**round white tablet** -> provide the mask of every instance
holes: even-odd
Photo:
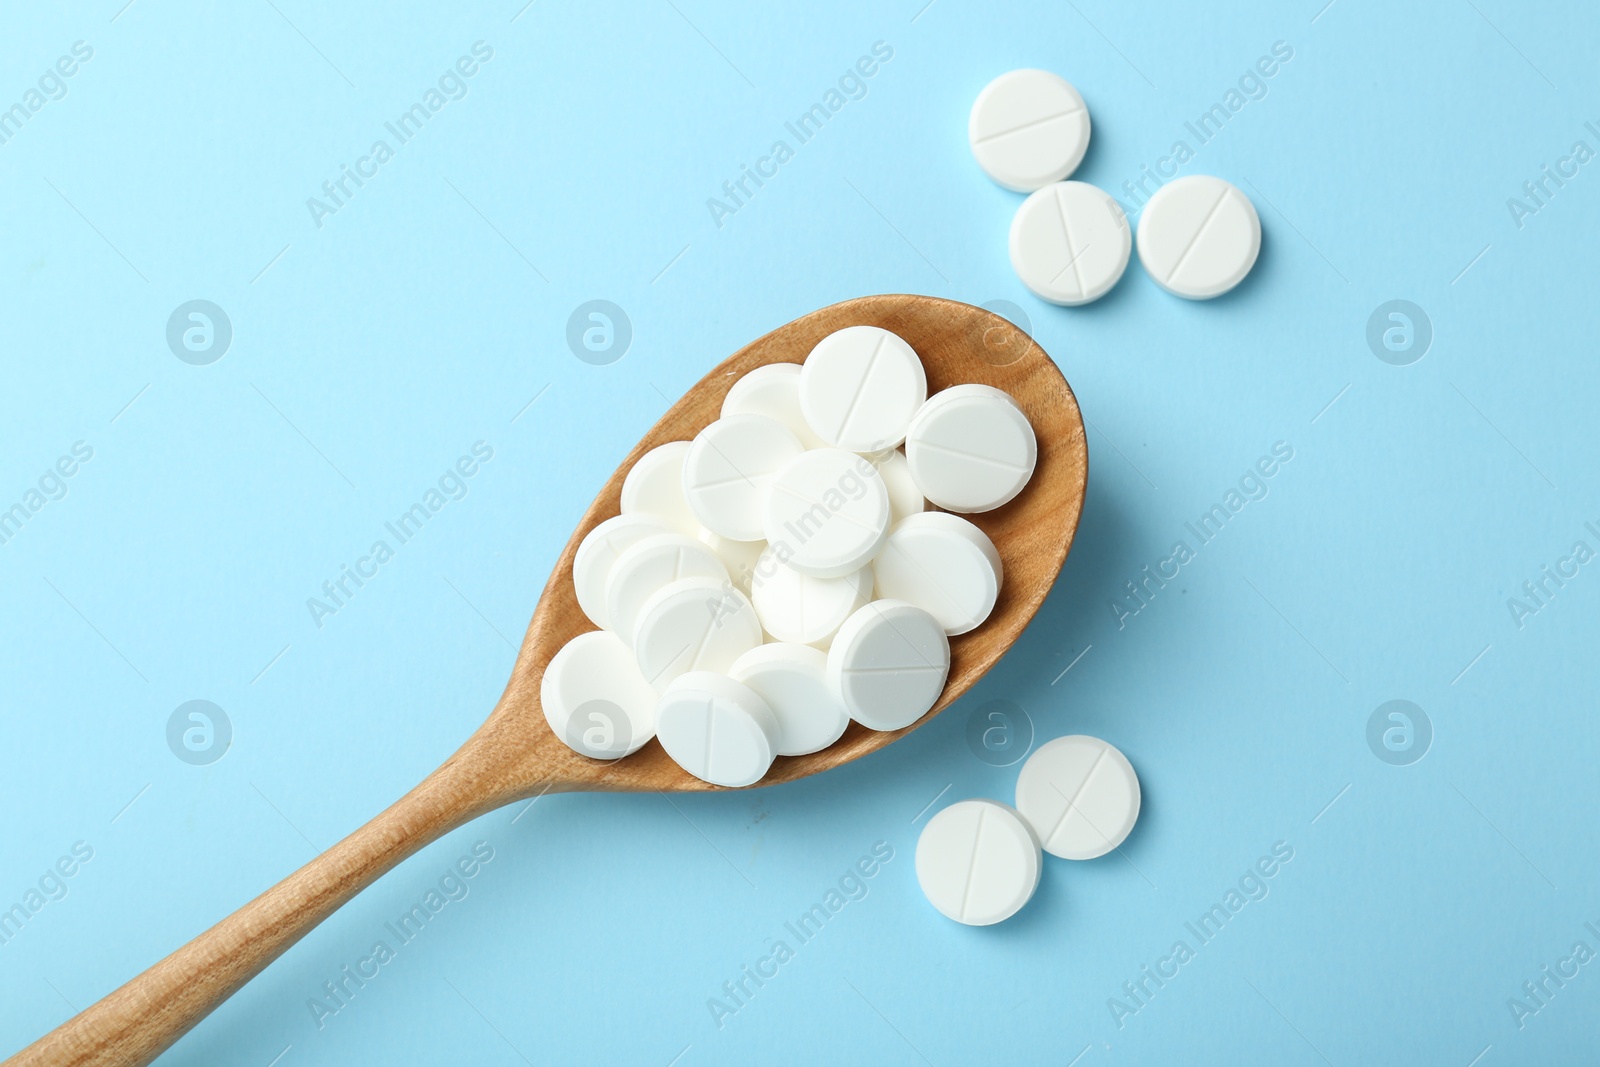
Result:
[[[764,522],[766,537],[777,558],[799,572],[817,577],[836,577],[851,573],[869,563],[887,537],[890,515],[888,492],[872,463],[852,452],[829,448],[807,451],[786,465],[770,483]]]
[[[607,628],[605,605],[606,586],[613,567],[622,552],[644,538],[652,535],[671,532],[671,526],[650,514],[616,515],[599,523],[584,537],[576,551],[572,567],[575,590],[580,607],[589,619],[601,628]]]
[[[768,771],[776,751],[779,729],[777,718],[763,699],[748,686],[718,673],[695,671],[680,676],[665,689],[656,708],[657,735],[668,755],[690,774],[719,786],[738,787],[754,784]]]
[[[715,420],[696,435],[682,465],[684,494],[701,525],[723,536],[737,540],[752,541],[763,539],[763,510],[767,488],[777,471],[804,451],[798,439],[782,423],[762,415],[749,414]]]
[[[915,722],[935,704],[944,687],[950,664],[949,642],[940,623],[925,610],[901,601],[886,599],[871,602],[851,616],[836,635],[828,653],[828,678],[830,690],[854,719],[871,730],[898,730]]]
[[[763,637],[760,624],[750,601],[725,578],[696,577],[675,581],[655,593],[640,609],[632,647],[641,673],[647,682],[658,690],[688,671],[726,671],[742,654],[762,643]]]
[[[1042,871],[1041,847],[1030,828],[1014,809],[990,799],[970,799],[947,806],[931,818],[918,838],[915,860],[917,878],[926,898],[944,915],[960,923],[977,926],[990,925],[1011,917],[1025,905],[1036,890]]]
[[[600,759],[614,759],[633,753],[654,735],[656,692],[643,678],[630,651],[612,634],[602,630],[578,635],[559,650],[546,666],[541,682],[541,707],[553,733],[580,754]]]
[[[800,363],[774,363],[755,368],[736,381],[725,396],[720,412],[722,419],[739,414],[760,414],[783,423],[807,449],[826,445],[806,421],[800,407],[799,395]]]
[[[994,609],[1004,576],[1000,554],[986,534],[968,520],[941,512],[926,512],[909,517],[895,526],[873,566],[877,595],[913,604],[930,613],[950,636],[969,632],[983,623]]]
[[[1249,273],[1258,256],[1261,240],[1260,218],[1249,198],[1233,185],[1214,176],[1194,175],[1167,182],[1151,196],[1141,213],[1137,241],[1140,260],[1151,277],[1170,293],[1192,299],[1209,299],[1231,290]]]
[[[913,477],[906,455],[898,450],[888,450],[866,455],[884,482],[889,495],[891,518],[891,525],[908,515],[923,512],[927,502]]]
[[[640,610],[649,598],[666,585],[688,577],[707,577],[721,582],[728,579],[726,570],[714,552],[698,540],[676,533],[665,533],[644,538],[621,553],[611,571],[606,587],[606,613],[611,630],[627,645],[632,645]]]
[[[698,539],[715,553],[724,565],[735,586],[748,595],[751,589],[751,583],[755,567],[767,544],[764,540],[754,541],[740,541],[725,537],[703,528],[698,533]]]
[[[824,650],[843,622],[872,598],[873,576],[871,567],[863,567],[846,575],[833,578],[818,578],[803,574],[779,562],[775,551],[769,546],[755,568],[751,598],[763,629],[778,641],[812,645]]]
[[[799,394],[803,414],[814,431],[828,443],[849,451],[866,452],[896,447],[902,442],[911,419],[928,395],[924,365],[909,344],[891,332],[874,326],[853,326],[831,333],[814,347],[802,368]]]
[[[916,487],[933,503],[952,512],[972,513],[996,509],[1016,497],[1033,475],[1037,458],[1037,442],[1032,426],[1012,397],[1000,390],[983,384],[964,384],[948,388],[932,396],[913,419],[907,435],[906,458]]]
[[[1021,68],[1002,75],[989,83],[978,95],[969,117],[969,143],[980,166],[995,182],[1016,192],[1029,192],[1067,177],[1078,167],[1088,146],[1091,129],[1088,111],[1080,94],[1070,83],[1048,71]]]
[[[1062,858],[1083,860],[1099,857],[1119,846],[1131,832],[1140,811],[1141,793],[1137,775],[1124,754],[1101,739],[1075,734],[1053,740],[1039,747],[1024,763],[1017,782],[1017,807],[1038,834],[1045,850]]]
[[[1081,305],[1099,298],[1111,289],[1123,274],[1131,254],[1132,238],[1124,211],[1108,193],[1087,183],[1071,181],[1050,184],[1031,194],[1018,209],[1010,230],[1010,257],[1014,269],[1027,288],[1044,300],[1061,305]]]
[[[748,686],[764,699],[778,720],[779,734],[776,750],[779,755],[802,755],[822,750],[839,739],[849,722],[849,715],[829,690],[826,681],[826,654],[812,646],[772,641],[748,651],[739,658],[728,671],[730,677]]]
[[[655,516],[686,534],[693,535],[700,525],[684,494],[683,477],[683,463],[690,449],[690,441],[674,441],[659,446],[642,455],[625,477],[621,492],[620,512],[625,515],[642,513]]]

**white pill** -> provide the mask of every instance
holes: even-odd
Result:
[[[871,567],[863,567],[846,575],[833,578],[819,578],[803,574],[780,562],[775,551],[769,546],[755,568],[751,598],[763,629],[778,641],[812,645],[825,650],[842,623],[872,598],[873,576]]]
[[[764,526],[767,539],[780,560],[799,572],[817,577],[839,577],[869,564],[886,539],[891,515],[887,487],[870,462],[855,453],[827,447],[805,452],[782,469],[769,485]]]
[[[1038,835],[1045,850],[1062,858],[1084,860],[1099,857],[1119,846],[1131,832],[1140,811],[1141,793],[1137,775],[1125,755],[1105,741],[1089,736],[1075,735],[1054,739],[1037,749],[1024,764],[1017,781],[1017,807]]]
[[[867,454],[866,458],[871,462],[883,480],[889,495],[891,518],[891,525],[910,514],[920,513],[925,510],[927,502],[913,477],[906,455],[898,450],[888,450],[881,452]]]
[[[752,541],[740,541],[725,537],[703,528],[698,533],[698,539],[715,553],[724,565],[734,585],[747,595],[750,593],[755,567],[767,544],[764,540]]]
[[[559,650],[546,667],[541,682],[541,706],[552,732],[576,751],[593,758],[616,759],[634,752],[654,736],[657,693],[643,678],[630,651],[612,634],[602,630],[578,635]]]
[[[915,859],[917,878],[926,898],[945,916],[963,924],[978,926],[991,925],[1011,917],[1027,903],[1036,890],[1042,871],[1040,844],[1023,818],[1009,806],[987,799],[969,799],[948,806],[931,818],[919,836]]]
[[[719,786],[738,787],[754,784],[766,773],[776,752],[779,730],[777,718],[766,702],[749,687],[718,673],[695,671],[680,676],[666,688],[656,708],[657,735],[668,755],[690,774]]]
[[[683,463],[690,449],[690,441],[676,441],[661,445],[644,454],[627,473],[621,491],[621,514],[646,514],[655,516],[684,533],[693,535],[700,525],[684,494],[683,477]]]
[[[945,510],[966,513],[987,511],[1001,506],[1016,497],[1031,478],[1037,461],[1037,439],[1029,421],[1011,396],[998,389],[980,383],[949,387],[930,398],[913,420],[907,435],[906,454],[909,470],[920,493]]]
[[[903,441],[909,421],[927,397],[926,374],[920,359],[908,343],[889,331],[873,326],[851,326],[828,335],[812,349],[802,368],[799,390],[801,408],[812,429],[828,443],[849,451],[866,452],[896,447]]]
[[[784,642],[771,642],[745,652],[728,671],[730,677],[748,686],[764,699],[778,720],[780,734],[775,751],[780,755],[802,755],[822,750],[837,741],[849,723],[849,715],[829,690],[826,680],[826,654],[814,647]]]
[[[1070,181],[1050,184],[1031,194],[1018,209],[1010,229],[1010,256],[1013,268],[1027,288],[1044,300],[1061,305],[1081,305],[1100,298],[1114,286],[1124,272],[1131,254],[1132,238],[1126,218],[1120,206],[1107,192],[1086,183]]]
[[[1153,279],[1169,292],[1189,299],[1206,299],[1218,296],[1237,286],[1253,267],[1261,247],[1260,219],[1250,199],[1232,184],[1214,176],[1194,175],[1170,181],[1151,196],[1141,213],[1137,241],[1140,261]]]
[[[828,678],[830,689],[853,719],[872,730],[898,730],[915,722],[935,704],[943,690],[950,663],[949,643],[941,624],[927,611],[902,601],[883,599],[867,604],[844,622],[828,651]]]
[[[665,533],[645,537],[620,554],[607,581],[606,598],[606,613],[611,630],[627,645],[632,645],[640,610],[649,598],[668,584],[688,577],[705,577],[724,582],[728,577],[726,570],[714,552],[698,540],[676,533]]]
[[[747,541],[763,539],[763,513],[767,487],[777,471],[804,451],[798,439],[780,422],[762,415],[738,415],[713,421],[696,435],[683,463],[684,495],[701,525],[725,537]]]
[[[739,414],[757,414],[772,418],[784,424],[807,449],[827,445],[806,422],[799,400],[800,363],[774,363],[755,368],[736,381],[725,396],[720,412],[722,419]]]
[[[621,553],[647,536],[671,532],[671,527],[655,516],[640,514],[614,516],[599,523],[584,537],[574,555],[573,580],[579,605],[589,619],[601,628],[608,628],[605,601],[607,582],[614,566]]]
[[[969,143],[980,166],[995,182],[1016,192],[1029,192],[1069,176],[1081,162],[1090,140],[1091,120],[1081,95],[1071,84],[1049,71],[1022,69],[1005,73],[989,83],[978,95],[969,117]]]
[[[873,566],[877,595],[913,604],[930,613],[950,636],[969,632],[983,623],[994,609],[1003,580],[1002,561],[992,541],[977,526],[959,516],[938,512],[927,512],[910,516],[895,526]]]
[[[633,648],[639,671],[647,682],[658,690],[688,671],[724,672],[743,654],[763,642],[760,624],[750,601],[724,578],[695,577],[676,581],[659,590],[641,607],[634,635]]]

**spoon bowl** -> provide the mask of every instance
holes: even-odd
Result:
[[[723,789],[683,772],[654,739],[634,754],[614,761],[593,760],[572,750],[551,732],[539,704],[540,683],[549,660],[572,637],[595,628],[579,608],[571,575],[576,546],[596,524],[618,513],[623,479],[638,458],[657,445],[690,438],[717,417],[732,383],[757,366],[780,362],[800,363],[822,337],[850,325],[876,325],[903,337],[923,360],[930,394],[953,385],[977,381],[1004,390],[1016,400],[1036,431],[1038,455],[1034,478],[1017,498],[995,511],[967,516],[990,537],[1002,558],[1004,579],[998,603],[982,627],[951,639],[951,665],[946,686],[932,711],[899,732],[872,732],[853,722],[836,744],[810,755],[778,758],[757,787],[801,779],[872,753],[925,722],[966,692],[1015,642],[1056,579],[1076,531],[1086,487],[1088,449],[1076,399],[1056,366],[1032,339],[998,315],[968,305],[922,295],[881,295],[850,300],[810,313],[748,344],[715,368],[666,412],[601,488],[556,562],[519,651],[507,687],[486,721],[449,759],[404,797],[269,890],[6,1062],[18,1065],[131,1065],[148,1063],[319,922],[388,870],[447,831],[511,802],[566,791],[705,791]]]

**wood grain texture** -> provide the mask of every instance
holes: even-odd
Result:
[[[716,417],[731,383],[757,365],[802,361],[818,340],[851,324],[880,326],[904,337],[923,359],[931,393],[955,384],[978,381],[1005,390],[1016,399],[1035,427],[1039,446],[1035,478],[1017,499],[993,512],[968,516],[992,538],[1003,560],[1004,584],[995,612],[981,628],[951,640],[952,663],[947,686],[933,712],[905,730],[877,734],[852,723],[839,742],[817,754],[779,758],[759,786],[792,781],[859,758],[899,738],[965,693],[1009,648],[1037,610],[1060,570],[1077,527],[1087,481],[1087,449],[1079,407],[1058,369],[1034,341],[999,316],[968,305],[924,296],[886,295],[852,300],[813,312],[749,344],[714,369],[664,415],[603,486],[561,554],[541,595],[505,691],[485,723],[439,769],[385,811],[271,889],[6,1062],[15,1065],[135,1065],[148,1063],[342,904],[415,851],[472,818],[516,800],[562,791],[701,791],[721,789],[686,774],[654,742],[613,764],[592,760],[573,752],[549,731],[537,695],[549,659],[570,638],[593,627],[579,609],[571,578],[571,560],[584,533],[617,511],[624,474],[643,452],[668,441],[688,439]]]

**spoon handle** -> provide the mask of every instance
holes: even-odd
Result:
[[[149,1063],[309,931],[380,876],[446,832],[499,805],[478,787],[475,761],[462,759],[460,752],[393,805],[225,919],[12,1057],[3,1067],[132,1067]]]

